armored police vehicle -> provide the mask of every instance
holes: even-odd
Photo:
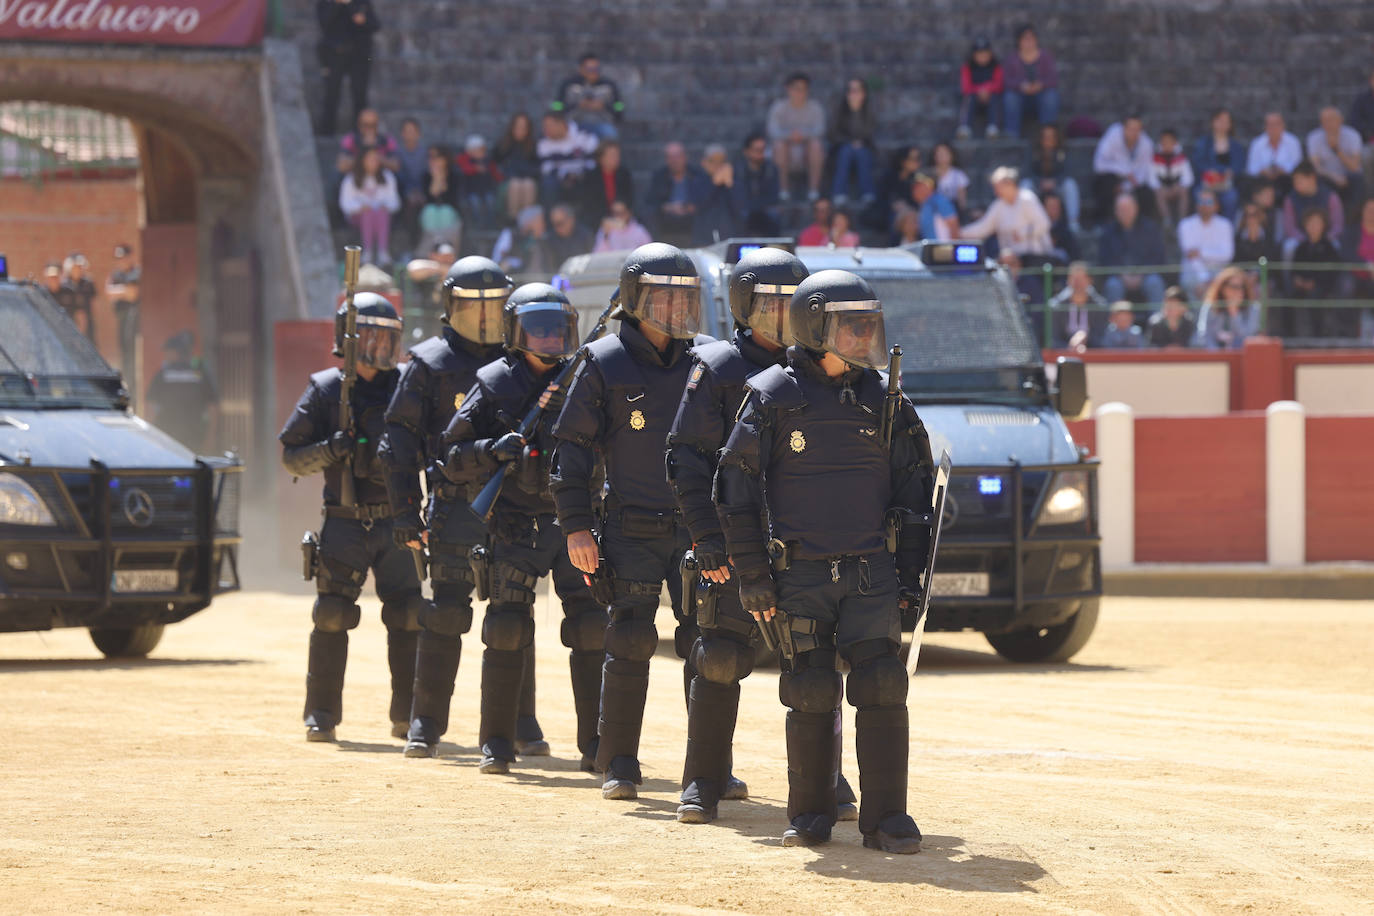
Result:
[[[1064,662],[1085,645],[1096,623],[1102,589],[1096,497],[1096,462],[1075,444],[1064,421],[1078,417],[1088,405],[1083,363],[1064,358],[1047,367],[1028,325],[1012,278],[974,243],[930,243],[891,249],[794,248],[790,239],[735,239],[690,252],[703,278],[704,331],[722,337],[732,332],[727,289],[730,268],[750,246],[773,245],[795,251],[810,270],[844,269],[865,277],[883,301],[888,342],[904,346],[902,382],[929,430],[934,455],[948,448],[954,464],[926,630],[934,631],[980,630],[999,654],[1015,662]],[[562,267],[569,294],[584,316],[598,312],[614,289],[623,254],[606,253],[572,258]]]
[[[235,457],[200,458],[133,413],[119,373],[112,369],[43,289],[0,277],[0,516],[0,633],[84,626],[105,656],[144,656],[157,645],[165,626],[206,608],[215,595],[238,587],[237,556],[241,464]]]

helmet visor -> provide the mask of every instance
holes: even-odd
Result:
[[[512,348],[543,356],[556,357],[567,357],[574,353],[578,347],[577,328],[577,316],[564,304],[556,302],[523,304],[516,308],[513,339],[508,344]]]
[[[678,339],[693,339],[700,331],[700,280],[694,277],[644,275],[640,278],[638,297],[633,314],[642,322]]]
[[[509,287],[496,289],[469,289],[453,286],[449,291],[448,318],[450,326],[463,337],[478,344],[489,345],[503,342],[502,315],[505,302],[512,291]]]
[[[388,371],[396,368],[400,349],[402,324],[400,320],[371,316],[359,316],[357,320],[358,344],[357,350],[359,362],[382,371]]]
[[[860,302],[833,302],[826,305],[826,313],[824,350],[834,353],[852,366],[867,368],[878,368],[886,364],[887,352],[881,304],[875,300]]]
[[[769,291],[763,291],[764,287],[760,284],[755,287],[755,292],[752,298],[748,324],[756,336],[785,346],[793,343],[790,328],[790,305],[791,295],[795,290],[795,286],[769,287]]]

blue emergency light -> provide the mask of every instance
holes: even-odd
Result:
[[[955,246],[954,254],[954,262],[960,264],[975,264],[979,263],[981,254],[979,246],[970,244],[962,244]]]
[[[921,243],[920,256],[923,263],[930,267],[979,267],[983,261],[983,247],[980,242],[972,241],[945,242],[941,241],[926,241]]]
[[[986,496],[993,496],[1000,495],[1003,491],[1003,479],[997,476],[980,476],[978,479],[978,489],[980,494]]]

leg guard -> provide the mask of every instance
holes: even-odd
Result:
[[[700,631],[696,624],[694,618],[680,618],[675,631],[675,650],[679,657],[684,660],[683,667],[684,701],[690,709],[692,683],[697,673],[693,658],[693,649],[700,635]]]
[[[311,632],[309,647],[306,693],[304,712],[307,724],[327,729],[336,726],[342,717],[342,693],[347,656],[348,634],[346,630],[338,632],[324,631],[317,628]]]
[[[415,630],[387,628],[388,658],[391,682],[390,722],[395,723],[409,723],[413,697],[413,688],[415,679],[417,646],[419,633]]]
[[[461,637],[440,635],[427,628],[419,634],[417,642],[415,675],[409,739],[434,744],[447,730],[450,705],[461,653]]]
[[[789,786],[788,815],[790,822],[802,815],[818,815],[822,824],[826,821],[832,826],[836,819],[840,719],[839,708],[843,691],[842,681],[834,666],[834,655],[831,651],[819,650],[800,655],[792,672],[780,677],[779,690],[781,701],[789,708],[786,724]],[[815,834],[820,828],[807,828]]]
[[[360,608],[353,602],[357,599],[339,594],[322,592],[317,595],[312,614],[312,618],[316,632],[331,633],[338,633],[353,629],[359,625],[361,615]]]
[[[519,716],[517,722],[516,738],[523,743],[542,741],[544,736],[536,717],[536,685],[534,644],[532,640],[524,649],[524,673],[519,696]]]
[[[583,757],[595,759],[597,752],[597,734],[603,666],[605,656],[602,650],[590,651],[571,651],[569,660],[572,690],[577,723],[577,746]]]
[[[515,748],[514,744],[519,694],[525,660],[523,651],[487,648],[483,654],[481,678],[481,701],[479,738],[484,756],[510,761],[515,760]]]
[[[870,834],[890,815],[906,815],[906,796],[908,773],[909,733],[908,709],[904,705],[893,707],[872,707],[861,709],[856,713],[856,752],[860,776],[861,799],[859,825],[862,832]]]
[[[716,806],[730,774],[732,740],[737,718],[740,694],[739,683],[719,684],[698,675],[692,683],[689,705],[687,746],[684,767],[681,799],[683,803],[696,802],[708,809]]]
[[[657,646],[658,636],[653,620],[627,616],[620,620],[613,620],[607,630],[599,725],[598,768],[617,777],[642,782],[638,764],[638,751],[649,676],[649,661]]]

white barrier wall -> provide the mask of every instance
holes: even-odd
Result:
[[[1227,413],[1230,409],[1230,365],[1220,362],[1088,362],[1086,366],[1088,388],[1095,403],[1106,404],[1117,402],[1128,405],[1137,416],[1208,416]]]
[[[1365,415],[1374,414],[1374,365],[1364,364],[1334,365],[1305,364],[1295,367],[1295,399],[1312,415],[1353,414]]]

